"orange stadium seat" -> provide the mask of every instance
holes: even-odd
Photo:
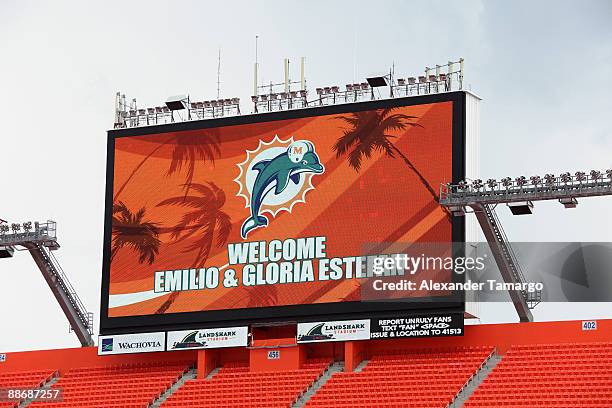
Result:
[[[187,371],[192,363],[179,363],[160,365],[145,364],[141,365],[129,365],[98,367],[86,367],[73,369],[62,375],[58,382],[53,385],[53,389],[62,389],[62,400],[57,402],[33,402],[29,407],[52,408],[65,408],[69,407],[78,408],[142,408],[148,406],[177,381],[179,377]]]
[[[328,381],[308,402],[306,406],[310,408],[319,407],[357,408],[374,407],[412,407],[427,408],[446,407],[461,388],[478,369],[493,351],[493,347],[475,347],[446,350],[412,352],[408,351],[387,352],[373,356],[361,372],[342,372],[334,374]]]
[[[607,408],[612,407],[612,343],[591,343],[583,344],[570,343],[562,344],[525,345],[512,347],[465,404],[465,408],[530,407],[554,407]]]
[[[249,407],[264,408],[290,407],[308,388],[311,384],[319,378],[330,364],[329,360],[309,360],[301,370],[264,372],[249,372],[248,367],[234,364],[225,365],[210,379],[188,381],[161,405],[164,408],[210,407],[227,408]]]
[[[6,389],[9,388],[25,388],[30,389],[39,387],[48,381],[57,374],[57,370],[38,370],[34,371],[4,372],[0,372],[0,388]],[[9,402],[0,402],[0,408],[8,408],[17,407],[19,403]]]

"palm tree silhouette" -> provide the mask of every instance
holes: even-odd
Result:
[[[112,230],[111,262],[121,248],[127,247],[131,248],[139,254],[139,263],[148,262],[149,265],[153,263],[158,253],[161,242],[159,239],[160,229],[156,223],[144,219],[146,211],[144,207],[134,213],[121,201],[117,204],[113,205]]]
[[[248,302],[245,308],[261,307],[278,306],[278,293],[277,289],[275,285],[266,285],[264,286],[260,286],[246,287],[247,292]]]
[[[215,155],[220,155],[220,141],[218,129],[210,129],[205,132],[206,139],[201,133],[196,134],[190,133],[180,133],[174,134],[154,148],[135,168],[115,194],[113,200],[115,202],[134,176],[147,161],[151,157],[164,146],[173,144],[172,157],[167,175],[171,175],[182,170],[183,166],[187,168],[187,173],[184,186],[185,190],[185,196],[187,196],[193,180],[196,162],[199,160],[208,160],[214,163]]]
[[[193,181],[195,166],[197,160],[208,160],[214,164],[215,154],[220,156],[220,142],[218,129],[212,129],[207,132],[208,139],[203,140],[201,135],[187,134],[177,134],[174,141],[175,145],[172,154],[172,159],[167,174],[171,175],[176,172],[180,172],[184,165],[187,170],[186,180],[184,185],[185,189],[185,197],[187,197]]]
[[[397,108],[387,108],[381,110],[356,112],[346,115],[335,117],[350,125],[350,129],[344,129],[344,133],[337,141],[334,146],[337,158],[347,154],[349,164],[355,171],[359,172],[363,158],[369,159],[374,151],[382,152],[389,157],[394,158],[397,154],[416,175],[424,186],[437,202],[438,195],[426,179],[407,156],[402,153],[391,141],[395,136],[388,134],[389,131],[399,131],[411,127],[423,127],[419,124],[411,121],[418,117],[391,112]]]
[[[224,191],[211,182],[206,184],[192,183],[190,188],[199,194],[168,198],[160,202],[157,206],[174,205],[194,209],[184,213],[179,223],[175,226],[161,231],[163,233],[170,233],[175,242],[183,241],[193,236],[197,233],[201,233],[198,238],[191,243],[185,248],[184,252],[198,251],[194,261],[196,265],[205,262],[209,255],[213,244],[220,247],[226,244],[231,228],[231,218],[222,209],[226,199]]]
[[[180,293],[181,292],[172,292],[166,301],[156,310],[155,314],[164,314],[176,299]]]

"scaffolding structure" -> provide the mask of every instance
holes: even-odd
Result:
[[[612,170],[603,171],[593,170],[588,173],[579,171],[573,174],[565,173],[558,176],[547,174],[543,177],[535,176],[528,178],[524,176],[513,178],[508,177],[500,180],[490,179],[483,183],[482,179],[443,184],[440,189],[440,204],[448,209],[453,216],[463,216],[470,211],[474,213],[487,240],[504,281],[512,284],[527,283],[525,276],[498,218],[495,212],[496,205],[507,204],[515,215],[532,214],[533,201],[557,200],[567,208],[576,208],[579,198],[612,195]],[[510,291],[509,294],[521,321],[532,321],[533,317],[530,311],[541,301],[541,291],[530,292],[523,290],[519,291]]]
[[[26,222],[22,224],[0,224],[0,248],[10,248],[5,254],[4,258],[13,256],[15,249],[21,247],[29,252],[49,286],[70,324],[70,329],[74,331],[83,347],[94,345],[93,336],[93,313],[88,312],[60,265],[58,261],[52,252],[60,248],[56,234],[57,230],[55,221],[48,221],[45,223],[33,222]]]

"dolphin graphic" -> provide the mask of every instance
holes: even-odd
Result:
[[[320,174],[324,172],[324,167],[321,163],[312,143],[301,139],[291,144],[286,151],[271,159],[260,161],[253,166],[254,170],[258,171],[251,193],[250,208],[251,216],[244,221],[241,228],[241,235],[244,240],[252,229],[268,226],[268,219],[264,216],[259,215],[259,211],[266,195],[273,190],[275,195],[282,193],[287,187],[290,181],[296,184],[300,182],[300,173],[309,173]]]

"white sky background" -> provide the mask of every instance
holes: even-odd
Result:
[[[299,79],[298,58],[305,55],[309,88],[362,81],[368,74],[387,71],[394,61],[398,76],[418,75],[428,65],[466,58],[466,84],[481,97],[481,171],[484,178],[610,168],[612,164],[612,1],[455,1],[441,2],[329,1],[157,2],[153,1],[43,2],[3,0],[0,4],[0,110],[3,123],[0,132],[0,217],[12,221],[56,219],[62,248],[56,255],[89,310],[98,313],[104,206],[106,130],[112,127],[114,95],[119,89],[143,107],[158,105],[169,95],[189,92],[196,101],[216,97],[217,50],[222,47],[221,97],[241,96],[243,110],[250,112],[255,33],[260,35],[259,56],[262,83],[283,80],[282,59],[289,56],[294,62],[293,78]],[[12,259],[0,260],[0,351],[79,346],[76,336],[68,333],[68,324],[36,266],[28,255],[20,252]],[[506,210],[498,212],[508,236],[515,241],[612,241],[612,199],[584,199],[575,210],[565,210],[557,203],[537,204],[535,216],[511,218]],[[534,314],[538,321],[612,316],[610,305],[540,305]],[[483,311],[482,322],[516,321],[512,308],[488,305]]]

